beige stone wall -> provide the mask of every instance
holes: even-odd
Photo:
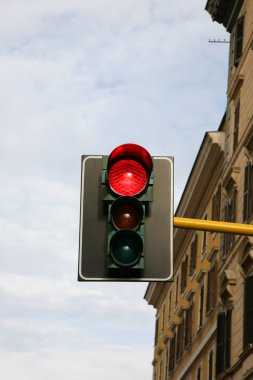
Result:
[[[206,247],[203,252],[203,231],[175,231],[174,240],[175,257],[174,262],[174,281],[161,288],[157,286],[152,287],[153,296],[147,299],[157,310],[157,317],[159,321],[157,339],[154,351],[154,380],[167,380],[172,379],[193,380],[197,379],[197,368],[201,367],[202,380],[208,379],[209,355],[213,351],[213,379],[215,379],[216,337],[217,314],[228,307],[232,309],[231,360],[230,368],[220,375],[217,379],[246,380],[251,373],[253,379],[253,347],[246,350],[243,346],[244,278],[241,264],[243,248],[248,238],[236,236],[233,246],[226,257],[222,257],[222,233],[206,233]],[[211,218],[213,196],[219,184],[222,185],[222,195],[221,216],[231,187],[235,187],[237,191],[236,206],[236,222],[243,223],[244,191],[244,168],[250,160],[253,164],[253,0],[245,0],[238,16],[244,15],[244,27],[243,54],[237,67],[233,65],[234,39],[234,28],[231,33],[230,64],[227,91],[227,105],[226,116],[219,128],[219,132],[205,136],[199,152],[198,159],[193,169],[185,190],[184,197],[180,203],[177,216],[189,216],[197,218]],[[177,329],[180,319],[180,314],[189,307],[189,297],[194,298],[194,314],[192,328],[192,341],[189,347],[184,348],[182,356],[179,361],[175,361],[175,367],[173,373],[165,372],[167,346],[173,336],[173,328]],[[219,266],[218,273],[217,305],[207,316],[206,312],[208,272],[210,268],[210,255],[215,252]],[[191,244],[195,234],[199,235],[198,240],[196,270],[192,276],[189,275]],[[240,112],[238,144],[233,150],[235,107],[240,98]],[[188,257],[188,271],[186,288],[182,294],[180,290],[182,262]],[[200,288],[204,284],[204,301],[203,322],[200,329],[199,324]],[[207,176],[211,170],[213,176]],[[216,162],[213,169],[212,161]],[[203,190],[203,196],[199,195]],[[169,307],[170,315],[168,320]],[[251,242],[253,248],[253,238]]]

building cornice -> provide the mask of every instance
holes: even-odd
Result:
[[[176,217],[197,218],[202,218],[203,208],[207,203],[214,189],[213,189],[217,181],[218,177],[223,169],[225,138],[225,131],[218,131],[216,132],[207,132],[204,138],[199,151],[188,180],[176,212]],[[174,256],[178,257],[179,251],[182,251],[182,241],[185,241],[186,234],[190,232],[184,229],[174,229]]]
[[[148,303],[150,305],[157,309],[158,307],[159,302],[163,301],[162,300],[161,294],[167,289],[168,285],[168,283],[166,282],[150,282],[147,288],[145,293],[144,298]]]
[[[243,4],[244,0],[208,0],[205,9],[211,16],[213,20],[221,24],[225,27],[227,31],[231,33],[232,30],[241,8]]]
[[[187,217],[199,217],[202,215],[198,215],[199,209],[203,201],[206,205],[206,200],[210,195],[210,191],[212,191],[212,186],[209,185],[213,182],[216,183],[217,177],[222,169],[224,150],[225,136],[225,132],[221,131],[215,132],[207,132],[204,138],[197,156],[178,207],[176,212],[176,216]],[[157,310],[158,305],[162,298],[160,295],[168,289],[169,283],[165,282],[151,282],[148,286],[144,298],[149,304],[154,306]],[[182,250],[182,241],[184,241],[185,234],[190,233],[183,229],[174,229],[174,256],[179,257],[178,252]]]

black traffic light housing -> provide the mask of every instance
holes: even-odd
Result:
[[[173,239],[172,235],[173,227],[173,159],[169,157],[151,157],[145,149],[135,144],[125,144],[115,149],[109,156],[82,156],[81,202],[78,280],[109,281],[165,281],[172,280],[173,272]],[[134,190],[129,189],[129,184],[137,179],[141,182],[133,185]],[[141,166],[140,172],[144,176],[136,174],[134,165]],[[111,179],[116,177],[116,185]],[[140,149],[136,154],[135,148]]]
[[[124,144],[113,150],[109,156],[104,156],[102,163],[102,199],[105,203],[108,218],[107,235],[107,267],[115,275],[123,273],[130,278],[132,274],[137,275],[134,270],[139,271],[144,269],[145,257],[144,253],[145,249],[145,218],[147,214],[149,202],[153,200],[153,163],[152,158],[144,148],[135,144]]]

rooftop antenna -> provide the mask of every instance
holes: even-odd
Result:
[[[210,38],[208,42],[211,43],[227,43],[231,42],[229,41],[224,38],[223,40],[221,39],[213,39],[212,41]]]

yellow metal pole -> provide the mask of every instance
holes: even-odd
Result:
[[[197,230],[202,230],[214,232],[230,233],[240,235],[253,236],[253,225],[245,224],[233,223],[218,221],[195,219],[176,217],[174,217],[174,228],[181,228]]]

